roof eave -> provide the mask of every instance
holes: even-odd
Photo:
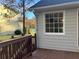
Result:
[[[36,9],[40,9],[49,8],[53,7],[51,8],[56,7],[65,6],[70,5],[79,4],[79,1],[75,2],[71,2],[59,4],[46,6],[37,7],[31,8],[31,10]]]

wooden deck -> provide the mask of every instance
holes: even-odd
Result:
[[[26,59],[79,59],[79,53],[75,52],[77,53],[73,52],[69,52],[63,51],[49,50],[43,49],[38,49],[34,52],[33,52],[32,56],[26,57],[23,58]]]

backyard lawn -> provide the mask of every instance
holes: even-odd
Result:
[[[7,35],[3,36],[5,35],[0,35],[0,41],[1,41],[11,40],[11,38],[12,40],[11,35]],[[17,35],[19,36],[15,35],[14,38],[18,38],[22,36]]]
[[[0,42],[3,41],[11,40],[12,39],[11,36],[13,35],[0,35]],[[14,35],[14,39],[22,37],[21,35]],[[27,35],[26,34],[26,36],[27,36]]]
[[[7,36],[1,35],[0,37],[0,41],[8,40],[12,37],[9,35],[5,35]]]

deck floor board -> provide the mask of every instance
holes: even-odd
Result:
[[[32,56],[26,57],[23,58],[26,59],[79,59],[79,53],[75,52],[71,52],[63,51],[52,50],[42,49],[38,49],[34,52],[33,52]]]

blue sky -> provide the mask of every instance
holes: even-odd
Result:
[[[35,14],[34,16],[33,12],[26,11],[28,12],[25,13],[27,18],[30,19],[35,18]]]

